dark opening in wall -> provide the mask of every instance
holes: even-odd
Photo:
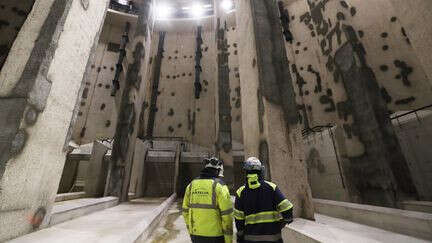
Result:
[[[2,0],[0,3],[0,71],[2,69],[11,48],[15,40],[34,4],[35,0],[23,0],[19,1],[13,0]]]
[[[108,43],[107,51],[108,50],[110,52],[119,52],[120,48],[120,44],[109,42],[111,43]]]

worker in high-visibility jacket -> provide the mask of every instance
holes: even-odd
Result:
[[[288,201],[276,185],[276,184],[263,180],[264,168],[258,158],[250,157],[244,164],[247,176],[247,183],[239,188],[236,193],[234,212],[235,223],[237,230],[237,242],[242,243],[263,242],[268,243],[273,242],[282,243],[281,229],[293,221],[293,207],[292,202]]]
[[[233,210],[233,205],[228,188],[219,177],[223,177],[223,162],[214,157],[209,159],[204,159],[205,168],[201,172],[199,177],[195,179],[187,186],[182,206],[183,216],[193,243],[198,243],[231,243],[233,234],[233,220],[232,216]]]

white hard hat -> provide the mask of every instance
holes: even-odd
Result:
[[[220,160],[214,157],[210,158],[207,158],[203,160],[204,163],[206,168],[213,168],[219,170],[219,177],[224,177],[223,174],[224,172],[223,161]]]
[[[256,170],[259,171],[263,170],[265,168],[262,165],[261,161],[257,158],[255,157],[251,157],[247,159],[244,164],[244,169],[248,171]]]

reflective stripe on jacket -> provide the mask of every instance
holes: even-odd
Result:
[[[232,242],[233,226],[233,221],[232,216],[233,210],[233,206],[228,188],[223,182],[218,179],[212,178],[214,179],[196,179],[191,182],[186,189],[182,208],[185,221],[190,234],[196,236],[215,237],[224,236],[226,243]]]

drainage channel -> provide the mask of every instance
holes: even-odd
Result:
[[[154,243],[167,243],[171,242],[182,243],[190,243],[190,238],[188,234],[187,229],[182,216],[181,215],[181,201],[178,201],[172,205],[164,219],[161,222],[158,227],[153,233],[150,238],[149,242]]]
[[[153,243],[190,243],[191,241],[190,237],[187,230],[183,217],[181,213],[181,199],[173,203],[166,216],[161,222],[158,227],[152,234],[148,242]],[[234,228],[234,235],[233,242],[236,242],[236,232]]]

